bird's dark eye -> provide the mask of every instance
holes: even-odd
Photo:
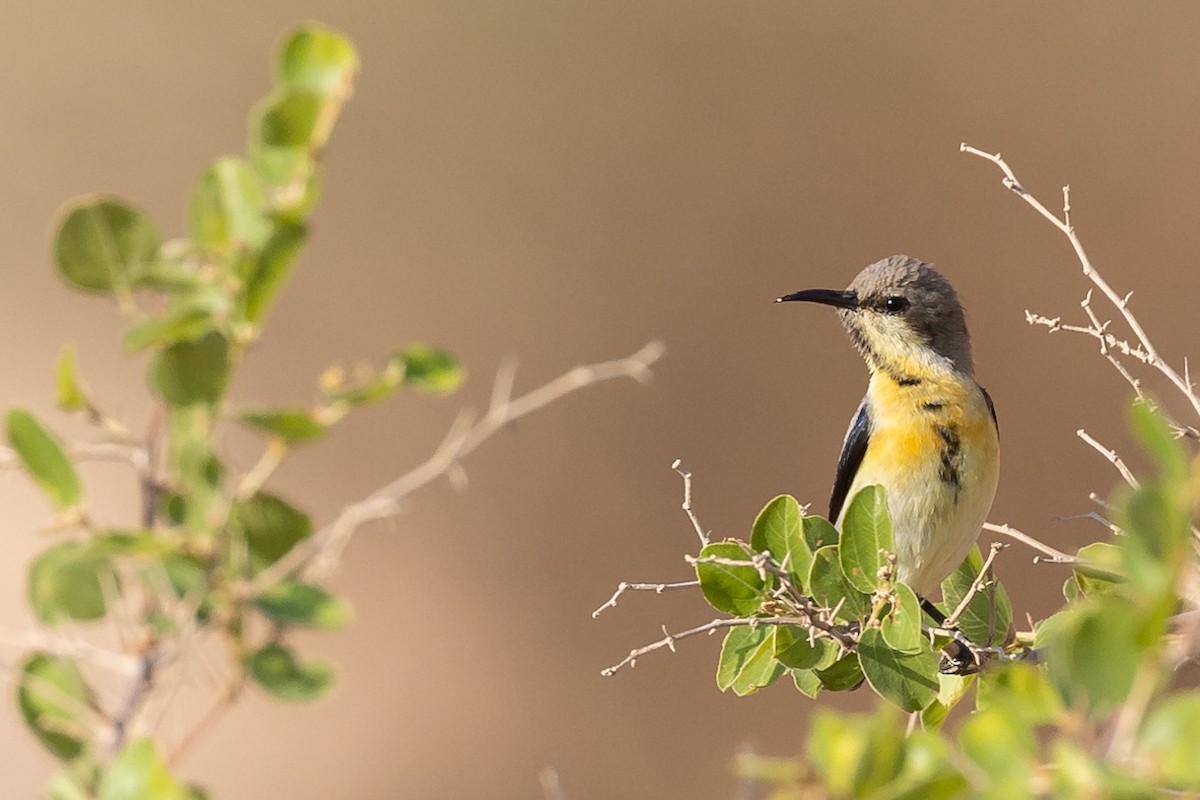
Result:
[[[909,302],[906,298],[899,296],[893,296],[886,298],[884,304],[884,308],[887,313],[892,314],[902,313],[909,308]]]

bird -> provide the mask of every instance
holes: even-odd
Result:
[[[845,290],[809,289],[778,297],[776,303],[800,301],[834,306],[870,373],[867,391],[849,426],[837,466],[828,515],[840,531],[848,503],[862,487],[882,485],[893,524],[896,578],[913,589],[927,610],[933,608],[929,597],[970,552],[993,502],[998,482],[1000,461],[999,428],[992,397],[976,382],[971,347],[964,312],[953,286],[932,265],[905,255],[894,255],[864,267]]]

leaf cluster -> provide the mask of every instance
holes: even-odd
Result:
[[[786,675],[800,692],[812,698],[822,691],[846,691],[865,684],[904,712],[925,712],[930,725],[938,725],[961,694],[947,694],[946,687],[962,684],[938,652],[953,641],[969,649],[971,672],[983,660],[1018,657],[1022,647],[1005,648],[1013,616],[1007,595],[995,580],[980,574],[984,563],[977,549],[942,585],[947,614],[966,599],[957,631],[940,630],[932,619],[925,619],[918,596],[895,575],[895,544],[883,488],[865,487],[850,502],[840,531],[820,516],[806,515],[796,499],[786,494],[769,501],[755,520],[749,542],[729,540],[707,544],[693,560],[701,590],[710,605],[742,621],[726,633],[717,668],[718,687],[741,695],[759,690]]]
[[[338,369],[330,369],[314,387],[315,403],[285,408],[240,407],[227,398],[232,378],[263,326],[308,237],[308,221],[321,189],[320,157],[359,71],[359,56],[346,37],[316,24],[300,27],[283,41],[272,91],[250,114],[246,155],[218,158],[200,177],[191,195],[187,237],[165,241],[150,214],[120,197],[88,196],[68,202],[56,225],[52,245],[53,265],[70,288],[114,299],[130,324],[122,342],[127,353],[148,353],[147,383],[159,404],[147,437],[133,436],[123,423],[107,415],[85,386],[73,347],[64,348],[55,372],[59,407],[94,424],[103,443],[133,466],[143,502],[136,521],[112,526],[91,516],[75,452],[31,412],[15,408],[6,414],[7,439],[20,463],[54,508],[53,540],[28,569],[28,602],[45,626],[88,625],[119,616],[137,626],[128,655],[138,666],[132,685],[115,698],[105,697],[88,664],[76,654],[41,649],[26,656],[17,673],[17,700],[24,719],[39,741],[65,765],[47,791],[55,800],[201,797],[200,792],[177,781],[141,717],[149,694],[171,683],[163,676],[198,631],[221,638],[232,657],[226,700],[251,682],[283,701],[310,701],[327,692],[334,678],[329,664],[299,655],[291,643],[293,630],[336,630],[351,618],[347,602],[304,577],[304,567],[320,545],[309,515],[264,485],[292,448],[315,441],[353,409],[385,399],[404,386],[440,395],[456,388],[464,375],[449,352],[418,343],[398,350],[377,370],[349,379]],[[218,443],[223,425],[238,425],[264,438],[260,463],[241,473],[225,461]]]
[[[933,800],[970,797],[1138,798],[1200,794],[1200,692],[1177,681],[1175,669],[1195,657],[1196,607],[1187,590],[1200,573],[1195,520],[1200,488],[1200,467],[1159,416],[1140,403],[1133,408],[1132,426],[1155,463],[1155,472],[1115,501],[1119,534],[1079,549],[1064,588],[1065,607],[1034,626],[1031,657],[1019,662],[995,661],[976,676],[941,675],[937,699],[921,713],[922,728],[907,734],[905,721],[887,704],[871,715],[820,714],[814,722],[803,761],[760,759],[738,764],[743,777],[769,787],[775,800],[821,797],[926,798]],[[929,725],[966,693],[974,681],[974,710],[951,734]]]

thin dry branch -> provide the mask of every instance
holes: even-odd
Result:
[[[990,569],[999,552],[1009,546],[1000,542],[992,542],[989,552],[969,590],[964,596],[959,604],[943,623],[944,628],[953,628],[976,594],[984,588],[991,582]]]
[[[1134,350],[1140,350],[1141,354],[1136,356],[1168,379],[1189,402],[1196,416],[1200,419],[1200,399],[1186,374],[1182,375],[1161,357],[1145,330],[1129,307],[1130,294],[1119,295],[1098,272],[1090,260],[1070,220],[1069,187],[1064,187],[1064,211],[1061,219],[1035,197],[1020,183],[1012,169],[999,153],[993,154],[978,149],[964,142],[959,146],[962,152],[982,158],[995,164],[1004,174],[1002,184],[1020,197],[1068,238],[1086,278],[1112,303],[1134,335],[1138,344],[1132,347],[1126,342],[1122,348],[1118,340],[1106,332],[1107,324],[1100,325],[1097,318],[1090,314],[1090,299],[1087,309],[1093,322],[1092,327],[1080,331],[1099,338],[1107,359],[1117,365],[1107,347],[1117,347],[1127,354],[1135,355]],[[1048,324],[1052,330],[1064,327],[1054,321],[1026,313],[1028,318],[1037,324]],[[1199,435],[1195,427],[1188,425],[1176,428],[1182,433],[1195,437]],[[1138,389],[1136,381],[1121,367],[1122,374]]]
[[[634,649],[621,661],[614,665],[601,670],[601,676],[610,677],[625,666],[635,666],[636,660],[646,654],[665,648],[675,651],[674,645],[676,641],[703,633],[711,633],[722,628],[745,626],[793,624],[807,627],[810,623],[809,618],[798,616],[777,616],[760,618],[733,618],[715,619],[705,624],[674,634],[668,632],[663,627],[664,637],[650,644]]]
[[[254,595],[289,575],[305,572],[310,579],[319,580],[326,578],[336,569],[344,549],[354,532],[367,523],[393,516],[399,511],[402,500],[418,489],[460,468],[460,462],[480,445],[508,424],[548,405],[573,392],[610,379],[626,377],[645,383],[652,378],[651,367],[665,352],[664,344],[653,340],[629,357],[575,368],[555,379],[519,397],[511,398],[515,367],[514,361],[506,360],[498,372],[487,412],[476,421],[468,412],[461,414],[443,442],[424,463],[373,492],[360,501],[345,507],[331,523],[310,538],[298,544],[282,558],[257,576],[247,588],[248,595]]]
[[[1082,428],[1076,431],[1076,435],[1099,453],[1115,467],[1129,486],[1135,489],[1139,488],[1140,484],[1132,472],[1119,456],[1115,450],[1107,448]]]
[[[684,496],[682,507],[692,524],[699,538],[702,548],[710,543],[710,532],[704,531],[692,507],[692,496],[691,492],[692,482],[692,473],[681,468],[682,460],[676,459],[671,466],[683,479],[684,489]]]
[[[1035,538],[1007,524],[984,523],[983,529],[1005,535],[1049,556],[1051,560],[1069,563],[1074,561],[1074,557],[1043,543]]]
[[[608,601],[592,612],[592,619],[597,618],[605,610],[616,606],[618,598],[626,591],[652,591],[658,594],[671,590],[695,587],[699,586],[699,580],[686,581],[670,583],[634,583],[622,581]]]

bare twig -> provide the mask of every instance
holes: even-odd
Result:
[[[704,531],[692,507],[691,491],[692,473],[681,468],[681,459],[676,459],[670,467],[682,477],[684,486],[684,496],[682,507],[692,524],[699,538],[702,548],[710,543],[710,532]]]
[[[1082,428],[1076,431],[1076,435],[1099,453],[1116,468],[1128,485],[1136,489],[1140,486],[1139,482],[1114,449],[1108,449]]]
[[[704,633],[711,633],[722,628],[745,626],[794,624],[795,625],[807,626],[809,622],[808,618],[796,616],[777,616],[760,618],[737,618],[715,619],[705,624],[674,634],[669,633],[665,629],[663,638],[640,648],[633,649],[622,661],[601,671],[601,676],[610,677],[625,666],[634,666],[638,658],[651,652],[666,648],[674,652],[674,645],[678,640]]]
[[[508,424],[544,407],[577,390],[614,378],[628,377],[643,383],[653,377],[650,368],[666,351],[662,342],[653,341],[626,358],[575,368],[555,379],[517,398],[509,397],[515,366],[511,361],[504,362],[497,376],[487,414],[476,421],[465,412],[431,457],[414,469],[373,492],[360,501],[345,507],[331,523],[313,536],[297,545],[269,568],[258,575],[247,589],[248,594],[256,594],[287,576],[303,571],[311,578],[319,580],[331,574],[340,562],[341,554],[353,533],[364,524],[396,515],[403,499],[416,490],[455,470],[463,459],[481,444]]]
[[[1200,418],[1200,399],[1187,377],[1182,376],[1161,357],[1146,332],[1129,307],[1130,294],[1121,296],[1110,286],[1094,267],[1072,225],[1069,214],[1069,193],[1064,190],[1064,215],[1062,220],[1025,189],[1001,155],[988,153],[964,143],[959,146],[961,151],[987,160],[995,164],[1004,174],[1003,185],[1015,193],[1066,236],[1072,247],[1085,275],[1116,308],[1135,337],[1144,356],[1144,362],[1165,376],[1189,402],[1195,414]],[[1115,345],[1115,338],[1110,341],[1104,327],[1093,324],[1093,328],[1084,331],[1101,339],[1102,343]],[[1192,426],[1178,426],[1180,432],[1195,436],[1196,428]]]
[[[603,611],[616,605],[619,597],[626,591],[652,591],[660,595],[665,591],[699,586],[699,580],[670,583],[639,583],[621,582],[609,600],[592,612],[592,619],[597,618]]]
[[[960,617],[976,594],[984,589],[991,579],[989,573],[991,567],[996,557],[1001,550],[1005,549],[1009,545],[999,542],[993,542],[976,578],[973,582],[969,590],[964,596],[959,604],[943,623],[943,627],[952,628]]]
[[[1031,536],[1020,531],[1007,524],[984,523],[983,529],[1005,535],[1044,553],[1053,559],[1065,561],[1071,561],[1074,557],[1043,543]]]

